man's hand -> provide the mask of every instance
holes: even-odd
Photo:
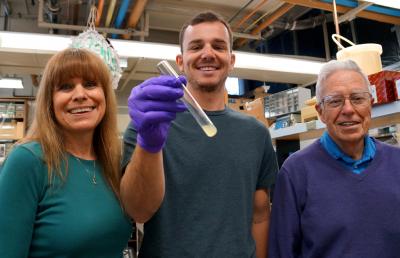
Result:
[[[186,79],[182,76],[177,79],[177,78],[170,76],[160,76],[158,77],[150,78],[132,89],[128,102],[129,114],[138,133],[137,138],[137,142],[141,147],[147,151],[154,153],[158,152],[164,147],[171,122],[176,118],[176,113],[186,110],[186,106],[179,100],[183,95],[182,83],[186,84]]]

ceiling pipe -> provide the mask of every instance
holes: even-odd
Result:
[[[245,22],[259,10],[268,0],[262,0],[251,12],[244,17],[236,24],[232,27],[232,30],[235,30]]]
[[[78,3],[74,3],[76,4],[73,4],[72,22],[73,25],[74,23],[74,25],[78,24],[79,16],[80,9],[80,5]]]
[[[393,16],[381,13],[364,10],[358,13],[357,12],[357,17],[368,19],[391,24],[400,25],[400,17],[396,16]],[[332,4],[329,2],[325,2],[312,0],[282,0],[282,1],[293,4],[311,8],[324,10],[327,11],[332,12]],[[337,5],[337,12],[340,13],[345,13],[351,10],[353,8],[347,6]]]
[[[278,29],[295,31],[296,30],[304,30],[314,28],[323,24],[327,22],[331,22],[332,20],[332,15],[327,14],[329,15],[322,14],[311,18],[308,18],[303,20],[299,20],[291,22],[281,22],[277,21],[272,25],[273,27]]]
[[[258,24],[259,21],[263,19],[263,18],[269,14],[270,13],[265,13],[261,16],[246,28],[242,31],[245,33],[249,31],[249,30],[253,28],[256,24]]]
[[[229,19],[228,23],[231,23],[243,10],[251,4],[254,0],[251,0],[249,1],[242,7]]]
[[[111,0],[108,8],[107,13],[105,24],[105,27],[110,27],[111,21],[114,11],[116,3],[116,0]],[[106,37],[107,37],[107,33],[104,33],[103,36]]]
[[[287,17],[289,21],[290,20],[295,21],[301,17],[305,14],[311,9],[309,8],[303,8],[303,10],[300,9],[302,8],[298,8],[298,10],[296,10],[296,14],[290,17]],[[246,28],[245,29],[243,32],[246,33],[252,29],[258,24],[260,20],[264,19],[264,17],[271,13],[269,11],[261,16],[250,25]],[[275,26],[277,22],[274,22],[274,26]],[[264,32],[263,33],[264,35]]]
[[[123,21],[128,10],[129,4],[129,0],[123,0],[120,5],[120,7],[115,21],[114,26],[116,28],[121,28]],[[116,39],[118,36],[115,34],[114,33],[111,37],[114,39]]]
[[[72,30],[77,31],[85,31],[87,28],[86,24],[85,26],[84,26],[65,24],[48,23],[43,21],[43,0],[39,0],[38,17],[38,26],[40,27],[54,29]],[[99,32],[103,32],[117,34],[131,34],[135,36],[148,36],[148,31],[135,31],[124,29],[106,28],[102,27],[98,27],[95,29]]]
[[[101,18],[104,6],[104,0],[99,0],[97,10],[95,24],[95,25],[97,28],[100,24]]]
[[[143,13],[145,7],[147,3],[147,0],[137,0],[131,12],[129,19],[127,23],[127,28],[129,28],[134,29],[136,26],[140,18]],[[123,35],[121,36],[125,39],[130,39],[131,36],[129,35]]]
[[[251,31],[250,34],[255,35],[259,33],[266,28],[283,15],[295,6],[296,5],[286,3],[283,5],[271,15],[263,22],[256,28]],[[243,38],[236,41],[235,42],[235,47],[240,47],[244,45],[247,41],[248,40]]]
[[[356,15],[360,12],[367,8],[368,7],[372,5],[372,3],[370,2],[361,2],[356,8],[352,9],[344,14],[338,17],[338,22],[339,24],[346,21],[351,21],[356,18]]]

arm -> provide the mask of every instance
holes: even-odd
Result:
[[[17,147],[17,150],[12,151],[5,162],[0,174],[0,257],[28,257],[35,222],[37,206],[42,194],[43,185],[46,179],[46,170],[40,170],[40,161],[25,149]]]
[[[125,173],[121,182],[121,197],[127,212],[137,223],[145,223],[158,209],[163,199],[165,191],[165,183],[163,165],[162,151],[155,153],[151,153],[145,150],[141,147],[137,146],[132,156],[131,162],[129,162],[125,170]]]
[[[282,168],[278,174],[277,182],[274,189],[274,194],[271,213],[271,222],[269,232],[269,236],[268,253],[269,257],[277,257],[292,258],[301,256],[301,237],[300,214],[300,208],[302,205],[298,199],[301,194],[295,190],[295,187],[290,178],[285,168]]]
[[[266,189],[260,189],[255,192],[254,198],[253,215],[252,234],[254,239],[256,243],[256,252],[257,258],[263,258],[267,257],[268,237],[268,233],[270,218],[270,204],[269,195]]]
[[[164,197],[165,189],[165,183],[162,150],[166,141],[171,123],[176,118],[176,113],[186,110],[185,105],[177,100],[183,96],[183,91],[181,87],[181,77],[179,80],[170,76],[159,76],[161,77],[152,78],[133,88],[130,96],[128,100],[128,106],[129,112],[132,122],[124,136],[124,162],[126,166],[124,177],[123,175],[120,188],[122,201],[127,212],[136,222],[143,223],[150,219],[159,208]]]

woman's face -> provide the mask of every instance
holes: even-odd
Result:
[[[65,131],[72,134],[93,133],[98,124],[101,122],[105,113],[106,105],[105,97],[102,85],[95,81],[87,81],[81,78],[71,78],[70,80],[56,86],[53,95],[53,104],[56,120]]]

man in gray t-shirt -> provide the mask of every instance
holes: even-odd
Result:
[[[184,76],[177,79],[167,76],[152,78],[134,88],[128,101],[129,112],[132,121],[124,135],[124,151],[123,166],[125,170],[121,185],[121,197],[127,212],[138,222],[145,222],[143,243],[139,253],[139,257],[266,257],[270,207],[269,206],[269,190],[275,179],[277,164],[268,129],[255,119],[227,108],[224,101],[225,92],[224,83],[235,62],[235,57],[232,51],[232,34],[226,22],[213,12],[205,12],[194,17],[181,31],[180,40],[182,54],[176,57],[178,68],[187,75],[187,87],[205,111],[219,131],[214,137],[207,137],[181,102],[177,100],[183,96],[181,82],[186,83]]]

